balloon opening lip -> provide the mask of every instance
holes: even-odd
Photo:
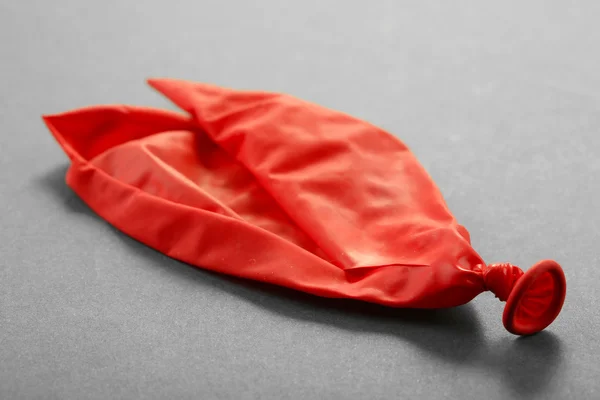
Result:
[[[544,260],[537,263],[523,274],[524,275],[518,280],[510,294],[505,306],[503,314],[503,323],[506,329],[511,333],[517,335],[531,335],[539,332],[543,330],[553,322],[559,314],[563,306],[566,294],[566,279],[563,271],[560,265],[554,261],[550,260]],[[547,276],[551,277],[552,283],[552,292],[546,297],[542,312],[534,316],[521,313],[518,312],[524,300],[530,292],[531,287],[541,276]]]

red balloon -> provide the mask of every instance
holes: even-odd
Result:
[[[544,260],[525,272],[510,264],[486,264],[471,246],[469,232],[454,219],[434,182],[406,145],[389,133],[355,117],[279,93],[234,90],[212,85],[169,79],[153,79],[148,82],[188,114],[123,105],[89,107],[42,118],[71,161],[66,183],[100,216],[126,234],[171,257],[196,266],[226,274],[284,286],[320,296],[357,299],[393,307],[418,308],[444,308],[462,305],[488,289],[506,303],[503,320],[505,327],[514,334],[532,334],[545,328],[557,317],[563,305],[566,288],[565,275],[556,261]]]

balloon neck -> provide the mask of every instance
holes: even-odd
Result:
[[[483,274],[484,284],[487,290],[491,291],[500,301],[507,301],[511,292],[519,279],[523,276],[524,272],[520,268],[509,263],[500,263],[498,264],[492,264],[483,267]]]

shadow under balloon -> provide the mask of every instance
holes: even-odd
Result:
[[[495,363],[501,368],[502,378],[515,393],[527,398],[540,391],[551,389],[559,381],[557,377],[562,369],[560,368],[564,363],[564,350],[560,339],[550,331],[543,331],[535,335],[515,338],[507,337],[491,346],[490,354],[484,357],[488,365]]]
[[[351,300],[322,298],[276,286],[232,277],[197,268],[167,257],[113,228],[114,233],[135,253],[146,260],[148,265],[178,275],[183,279],[218,288],[272,312],[291,318],[335,327],[354,332],[366,332],[393,335],[434,357],[453,364],[468,365],[489,371],[491,376],[496,376],[510,388],[516,397],[526,398],[549,389],[551,383],[564,359],[561,341],[553,334],[547,331],[528,337],[508,336],[491,344],[485,337],[479,320],[471,304],[450,309],[432,310],[397,309]],[[98,222],[103,221],[67,187],[64,180],[66,167],[55,169],[40,179],[40,184],[71,212],[82,214]]]

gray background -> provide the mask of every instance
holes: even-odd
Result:
[[[0,399],[100,399],[283,399],[498,398],[591,399],[600,397],[598,266],[600,170],[600,1],[318,1],[151,1],[3,0],[0,11]],[[409,312],[321,299],[226,278],[174,262],[119,233],[95,216],[63,183],[68,161],[42,124],[39,115],[105,102],[173,107],[143,83],[149,75],[182,78],[236,87],[282,91],[362,117],[395,133],[410,146],[440,186],[457,218],[471,231],[475,248],[490,262],[509,261],[526,268],[540,258],[555,258],[564,265],[568,281],[567,300],[560,318],[543,334],[521,340],[509,335],[500,323],[503,305],[486,292],[464,308],[437,312]]]

